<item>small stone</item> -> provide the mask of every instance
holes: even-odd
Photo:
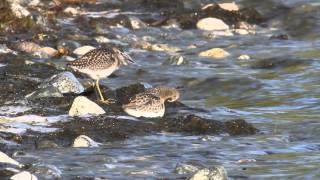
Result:
[[[17,166],[22,167],[23,165],[18,162],[10,157],[4,153],[0,151],[0,163],[12,164]]]
[[[228,30],[229,28],[230,27],[221,20],[216,18],[208,17],[209,18],[204,18],[199,20],[196,25],[198,29],[207,31],[220,30]]]
[[[73,53],[79,56],[81,56],[85,54],[91,50],[95,49],[95,47],[91,46],[83,46],[81,47],[80,47],[74,50]]]
[[[226,170],[225,169],[223,166],[214,166],[216,167],[208,168],[204,168],[198,171],[194,174],[192,176],[189,180],[226,180],[228,179]]]
[[[68,7],[64,9],[63,12],[63,13],[75,16],[75,15],[79,15],[80,13],[79,9],[71,7]]]
[[[228,11],[238,11],[239,9],[238,5],[234,2],[230,3],[220,3],[218,4],[220,7],[221,8]]]
[[[23,171],[19,173],[14,175],[15,176],[10,177],[10,180],[37,180],[37,177],[30,173],[31,172],[25,171]]]
[[[243,54],[239,56],[238,59],[241,60],[249,60],[250,58],[250,56],[246,54]]]
[[[83,147],[98,147],[99,145],[100,144],[96,142],[89,137],[84,135],[81,135],[77,137],[74,141],[72,147],[76,148]]]
[[[57,55],[58,55],[58,51],[55,49],[51,47],[43,47],[39,49],[40,52],[45,54],[49,56],[49,57],[53,57]]]
[[[209,57],[216,58],[218,59],[223,58],[230,55],[229,53],[224,50],[220,48],[212,48],[214,49],[210,49],[199,53],[199,56],[204,57]]]
[[[52,141],[48,140],[43,140],[44,141],[40,141],[38,144],[38,149],[50,149],[48,148],[53,149],[51,148],[56,148],[59,146],[57,144]]]
[[[178,163],[175,168],[175,173],[180,174],[185,174],[194,173],[199,170],[199,167],[193,165],[181,163]]]
[[[98,115],[105,114],[106,112],[98,105],[92,101],[87,98],[83,96],[79,96],[75,98],[73,103],[69,111],[69,116],[81,116]]]

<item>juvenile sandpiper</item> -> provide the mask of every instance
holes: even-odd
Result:
[[[132,116],[139,117],[149,117],[147,118],[163,117],[165,112],[165,106],[164,104],[167,99],[169,103],[170,102],[173,102],[179,99],[180,95],[179,91],[173,88],[163,86],[159,86],[159,87],[147,89],[147,90],[141,93],[137,94],[131,98],[130,97],[129,103],[122,106],[123,110],[128,114]]]
[[[67,66],[69,66],[73,69],[82,73],[84,73],[91,77],[91,78],[95,80],[95,86],[97,89],[100,96],[101,101],[106,103],[110,102],[110,101],[104,98],[101,92],[99,85],[99,80],[102,79],[106,78],[121,66],[123,65],[127,65],[130,63],[134,63],[134,62],[130,56],[122,51],[115,47],[108,47],[106,48],[102,48],[94,49],[88,52],[81,57],[71,62],[67,63]]]

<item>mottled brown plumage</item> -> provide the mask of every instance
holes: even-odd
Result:
[[[171,102],[175,101],[179,98],[180,94],[179,94],[178,90],[177,90],[173,88],[161,86],[161,87],[152,88],[148,89],[144,92],[137,94],[131,98],[130,99],[128,104],[124,105],[123,106],[124,111],[130,115],[137,117],[161,117],[164,115],[165,111],[165,106],[164,104],[166,100],[170,101]]]

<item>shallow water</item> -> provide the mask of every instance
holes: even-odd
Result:
[[[25,155],[20,155],[15,158],[22,162],[32,162],[40,166],[44,164],[54,166],[60,170],[56,173],[66,178],[78,176],[91,176],[114,179],[151,178],[175,178],[182,177],[174,173],[175,166],[179,163],[194,163],[206,166],[223,165],[226,169],[231,179],[320,179],[320,160],[319,121],[320,96],[319,79],[320,59],[319,54],[314,53],[320,49],[320,38],[311,40],[286,40],[268,39],[271,35],[277,32],[268,29],[258,28],[256,34],[240,35],[211,39],[205,38],[199,30],[182,30],[159,28],[151,28],[139,30],[109,29],[121,36],[120,41],[125,42],[126,37],[135,35],[138,39],[152,39],[157,43],[164,43],[182,50],[178,53],[170,53],[129,49],[130,55],[137,61],[137,65],[124,68],[116,72],[117,77],[101,81],[106,85],[114,89],[121,86],[138,82],[143,82],[154,86],[159,85],[166,85],[180,87],[182,92],[181,102],[193,107],[205,108],[209,112],[198,115],[215,119],[224,120],[234,118],[242,118],[254,124],[261,132],[255,136],[237,137],[231,137],[227,135],[211,136],[189,136],[182,134],[170,134],[166,133],[143,137],[133,137],[125,141],[113,142],[98,148],[62,148],[45,150],[27,151]],[[232,55],[222,59],[201,58],[197,55],[200,51],[216,47],[223,48]],[[184,65],[175,66],[162,64],[173,54],[181,54],[188,63]],[[266,68],[261,68],[258,63],[270,57],[273,63]],[[240,60],[236,58],[242,54],[250,55],[251,60]],[[92,12],[85,15],[92,17],[98,17],[106,13]],[[245,159],[253,162],[241,163],[237,161]],[[186,48],[193,44],[197,45],[196,49]],[[137,69],[144,69],[145,73],[137,73]],[[312,2],[314,6],[319,5],[316,0]],[[71,17],[65,23],[72,23]],[[300,1],[291,2],[290,6]],[[41,178],[41,173],[36,175]]]

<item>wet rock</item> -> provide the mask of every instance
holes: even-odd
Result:
[[[199,53],[199,56],[204,57],[209,57],[216,58],[218,59],[223,58],[230,55],[229,53],[224,50],[220,48],[213,48],[208,50],[207,50]]]
[[[241,60],[249,60],[250,58],[250,56],[246,54],[243,54],[239,56],[238,59]]]
[[[222,166],[214,166],[216,167],[206,168],[202,169],[198,171],[193,175],[192,176],[189,180],[227,180],[228,178],[227,173],[224,167]]]
[[[69,111],[69,116],[85,116],[96,115],[105,114],[106,112],[98,105],[87,98],[83,96],[78,96],[78,97],[74,99],[73,103]]]
[[[175,173],[180,174],[185,174],[194,173],[200,169],[200,167],[189,164],[182,163],[178,163],[175,168]]]
[[[20,167],[24,166],[18,162],[10,157],[4,153],[0,151],[0,163],[3,163],[15,165],[19,167]]]
[[[85,89],[75,76],[70,72],[66,71],[67,72],[62,72],[47,79],[41,84],[40,83],[39,88],[47,88],[48,86],[52,86],[57,88],[59,91],[59,92],[63,94],[70,93],[80,94],[80,93],[84,92]]]
[[[27,171],[21,171],[23,172],[18,173],[11,177],[10,176],[10,180],[37,180],[37,177],[29,172]]]
[[[71,93],[78,94],[82,93],[85,90],[83,86],[71,72],[61,72],[61,73],[54,75],[48,79],[44,80],[45,81],[38,86],[39,89],[32,93],[26,96],[27,98],[32,99],[47,97],[63,97],[63,94]]]
[[[267,69],[284,68],[288,67],[301,66],[306,65],[310,63],[311,62],[306,60],[293,57],[274,57],[272,58],[262,59],[258,60],[251,65],[251,68],[258,69]]]
[[[48,140],[42,140],[44,141],[40,141],[38,144],[38,147],[36,148],[41,149],[49,149],[56,148],[59,146],[57,144],[52,141]]]
[[[228,11],[238,11],[239,9],[238,5],[234,2],[230,3],[220,3],[218,4],[220,8],[221,8]]]
[[[172,56],[163,63],[163,65],[178,65],[178,66],[183,64],[187,64],[188,62],[183,58],[185,57],[178,55],[174,55],[176,56]]]
[[[209,31],[218,30],[228,30],[229,28],[230,27],[221,20],[216,18],[214,18],[208,17],[210,18],[205,18],[198,21],[196,25],[198,29],[203,30]]]
[[[95,47],[91,46],[83,46],[81,47],[80,47],[74,50],[73,53],[79,56],[81,56],[85,54],[91,50],[95,49]]]
[[[78,148],[81,147],[98,147],[99,145],[100,144],[96,142],[89,137],[84,135],[81,135],[77,137],[74,141],[72,147]]]
[[[273,35],[269,38],[272,39],[286,40],[290,39],[289,38],[289,35],[287,34],[277,34]]]
[[[3,178],[9,179],[9,177],[13,176],[15,174],[19,173],[20,170],[17,169],[9,166],[7,165],[0,165],[0,177]]]

